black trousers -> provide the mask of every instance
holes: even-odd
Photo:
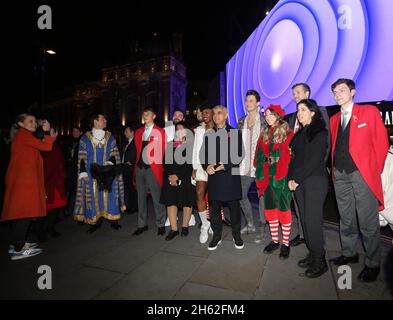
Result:
[[[20,251],[24,245],[26,241],[27,235],[32,219],[28,218],[30,219],[22,219],[14,220],[13,223],[13,243],[16,251]]]
[[[295,198],[298,205],[300,217],[303,229],[306,244],[310,252],[314,257],[321,258],[325,256],[323,225],[323,209],[328,190],[328,181],[327,176],[312,176],[303,181],[297,188],[295,192]]]
[[[221,208],[225,202],[217,201],[209,201],[210,205],[211,213],[211,226],[214,234],[214,238],[218,238],[221,239],[222,235],[222,229]],[[241,222],[240,205],[240,200],[231,201],[227,202],[228,207],[230,212],[230,216],[232,228],[232,235],[235,239],[235,237],[240,237]]]
[[[127,208],[127,211],[131,213],[134,212],[138,211],[138,196],[137,191],[134,186],[133,183],[133,178],[132,176],[123,174],[124,184],[124,190],[125,204]]]

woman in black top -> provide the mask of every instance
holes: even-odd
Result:
[[[325,161],[325,157],[327,150],[327,138],[328,132],[321,113],[315,100],[310,99],[306,99],[299,102],[297,106],[298,110],[297,115],[299,121],[303,127],[294,137],[291,144],[292,160],[289,167],[288,180],[289,189],[295,192],[295,198],[299,208],[301,221],[303,228],[306,242],[309,252],[306,258],[298,262],[299,267],[307,268],[305,275],[310,278],[315,278],[320,276],[328,270],[328,268],[325,257],[323,227],[323,208],[328,190],[328,179]]]
[[[184,122],[179,122],[175,125],[176,135],[175,139],[168,144],[166,150],[164,169],[164,173],[163,185],[161,193],[160,202],[166,206],[171,229],[165,240],[171,240],[179,234],[177,226],[177,214],[178,208],[183,208],[183,216],[181,236],[188,236],[188,226],[192,212],[192,208],[196,203],[196,191],[195,187],[192,183],[192,155],[193,137],[187,135],[192,135],[191,130],[187,130]]]

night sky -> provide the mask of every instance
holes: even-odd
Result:
[[[7,102],[1,106],[1,125],[8,127],[8,121],[12,120],[15,114],[23,111],[36,100],[39,95],[40,84],[36,69],[41,60],[40,49],[43,45],[56,51],[57,55],[47,57],[46,82],[48,95],[65,92],[64,88],[87,81],[94,81],[101,78],[101,68],[108,66],[127,63],[135,41],[145,43],[154,41],[158,44],[170,41],[172,32],[181,32],[183,36],[183,58],[187,68],[187,80],[211,80],[220,71],[224,70],[226,63],[229,59],[263,19],[266,11],[274,6],[276,0],[238,1],[234,4],[222,1],[143,1],[139,0],[127,1],[112,0],[103,2],[91,1],[22,1],[5,4],[2,9],[3,15],[8,18],[2,21],[3,37],[3,52],[5,56],[3,69],[6,73],[7,90],[5,94]],[[38,15],[37,10],[41,4],[51,5],[53,17],[53,30],[40,30],[37,26]]]

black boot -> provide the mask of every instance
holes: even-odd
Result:
[[[317,278],[321,276],[323,274],[328,271],[328,266],[325,258],[324,256],[322,257],[313,257],[308,268],[307,269],[305,273],[305,276],[309,278]]]
[[[287,259],[289,257],[290,251],[290,247],[283,244],[282,244],[280,248],[279,260],[280,259]]]
[[[165,240],[169,241],[173,239],[177,236],[179,235],[179,231],[177,229],[176,231],[172,230],[171,230],[166,237]]]
[[[121,225],[117,222],[119,221],[112,221],[111,224],[111,228],[112,228],[116,230],[117,230],[121,229]]]
[[[184,237],[188,236],[189,232],[189,228],[187,227],[182,227],[181,236]]]
[[[308,253],[306,257],[303,259],[299,261],[298,261],[297,265],[302,268],[308,268],[312,260],[312,258],[311,253]]]
[[[269,254],[276,250],[280,247],[280,244],[278,243],[276,243],[272,241],[264,248],[263,252],[267,254]]]
[[[100,221],[99,219],[95,225],[91,225],[91,226],[87,231],[87,233],[93,233],[98,229],[101,227],[102,222],[101,218]]]

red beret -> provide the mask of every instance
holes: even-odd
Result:
[[[284,118],[285,114],[285,112],[282,108],[281,105],[274,105],[273,104],[269,105],[266,109],[265,112],[266,114],[266,111],[270,109],[271,110],[277,112],[280,117],[283,118]]]

